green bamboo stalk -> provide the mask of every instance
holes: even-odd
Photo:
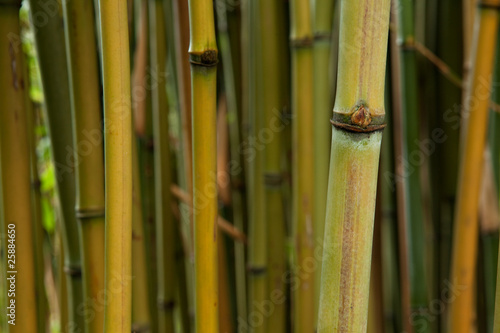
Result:
[[[80,330],[84,328],[84,316],[79,313],[77,308],[83,301],[83,283],[81,275],[81,265],[78,229],[75,212],[75,179],[73,155],[74,150],[72,121],[70,111],[71,107],[70,100],[69,81],[62,16],[58,13],[61,9],[49,0],[30,2],[31,18],[31,24],[34,32],[45,102],[45,117],[48,121],[48,131],[52,147],[52,157],[55,165],[57,182],[56,186],[61,208],[61,230],[62,246],[65,252],[63,268],[66,274],[67,290],[62,293],[68,297],[67,304],[69,308],[68,323],[61,328],[68,330],[70,326]],[[47,17],[47,22],[41,25],[36,17]],[[47,15],[46,9],[51,10],[54,15]]]
[[[467,94],[465,99],[464,114],[468,116],[468,122],[461,135],[460,165],[458,179],[457,202],[455,207],[451,269],[450,277],[452,285],[459,289],[460,293],[450,305],[448,328],[451,332],[469,332],[474,326],[474,306],[475,289],[478,231],[478,213],[479,195],[482,176],[483,156],[486,140],[486,132],[488,121],[488,112],[491,90],[491,74],[493,70],[495,51],[499,21],[498,9],[500,5],[500,0],[478,2],[477,15],[475,20],[474,37],[474,44],[471,49],[471,58],[473,69],[467,83]]]
[[[285,244],[286,234],[284,210],[282,194],[282,174],[281,167],[282,131],[284,126],[280,118],[283,100],[283,69],[280,65],[282,58],[280,41],[286,37],[285,16],[279,0],[261,0],[258,5],[260,25],[259,33],[257,37],[262,49],[260,56],[259,74],[264,78],[261,82],[259,92],[262,96],[262,105],[257,112],[262,113],[262,131],[258,132],[259,141],[266,132],[271,133],[270,139],[265,141],[263,177],[260,181],[264,181],[264,218],[263,222],[267,229],[266,233],[267,237],[267,288],[266,299],[272,301],[274,295],[286,295],[286,286],[283,279],[286,269],[286,261]],[[286,326],[286,302],[273,302],[273,310],[267,318],[267,332],[285,332]]]
[[[104,289],[104,215],[104,172],[103,147],[101,125],[101,110],[99,84],[98,62],[95,36],[94,9],[92,1],[73,0],[63,2],[67,51],[69,61],[71,108],[74,132],[73,138],[76,149],[74,156],[75,160],[76,188],[76,216],[79,222],[80,234],[80,245],[83,262],[84,292],[86,299],[97,300]],[[90,333],[103,330],[104,325],[104,310],[97,311],[89,306],[84,306],[85,331]]]
[[[240,152],[240,118],[238,104],[237,82],[236,73],[233,62],[233,55],[228,28],[226,0],[218,3],[216,7],[218,18],[218,40],[224,67],[223,73],[224,77],[224,83],[227,100],[227,120],[229,128],[230,144],[230,154],[232,163],[238,163],[240,168],[240,172],[231,172],[231,182],[233,187],[231,191],[231,195],[233,214],[233,222],[236,228],[240,230],[244,230],[245,209],[244,204],[243,181],[243,174],[241,167],[243,165]],[[238,318],[247,318],[247,299],[245,253],[245,246],[239,242],[234,242],[235,260],[236,289],[237,309]]]
[[[8,318],[8,332],[37,332],[37,305],[33,228],[32,222],[33,214],[30,203],[30,165],[29,144],[27,122],[27,111],[23,67],[24,57],[21,44],[16,44],[20,35],[19,9],[21,1],[2,1],[0,15],[0,35],[2,39],[0,58],[0,98],[3,102],[3,110],[0,114],[0,168],[2,208],[2,213],[0,217],[4,238],[2,245],[5,258],[2,269],[9,282],[7,293],[7,303],[4,308]]]
[[[390,0],[381,1],[370,0],[368,1],[343,1],[341,5],[340,40],[338,75],[338,85],[332,121],[333,125],[329,183],[322,272],[318,332],[365,332],[367,327],[367,318],[371,251],[377,177],[381,142],[384,117],[384,87]],[[363,20],[356,19],[360,12],[365,14]]]
[[[293,297],[294,329],[298,332],[314,332],[315,326],[314,315],[314,279],[315,271],[307,266],[309,261],[314,259],[314,146],[313,85],[313,52],[312,47],[313,35],[309,0],[293,0],[290,7],[291,25],[291,32],[290,39],[292,47],[292,113],[294,117],[292,128],[293,163],[292,170],[292,193],[293,207],[292,216],[294,245],[295,249],[294,258],[294,273],[300,280],[297,286],[292,287]]]
[[[130,95],[130,68],[127,21],[127,8],[121,0],[99,0],[101,19],[101,32],[104,87],[105,137],[105,198],[106,219],[105,242],[105,284],[106,296],[104,332],[131,332],[131,264],[132,166],[131,146],[132,134]]]
[[[158,304],[159,332],[174,332],[174,318],[176,281],[175,270],[175,230],[173,216],[171,207],[172,199],[170,188],[172,181],[171,160],[170,156],[169,139],[168,107],[165,86],[165,82],[152,86],[152,103],[153,125],[155,148],[154,160],[155,166],[156,229],[157,233],[158,287]],[[150,24],[150,64],[161,73],[165,72],[166,66],[166,31],[164,13],[164,6],[162,0],[149,0]]]
[[[403,180],[405,192],[405,208],[407,231],[410,285],[410,301],[413,321],[411,323],[425,326],[424,331],[428,333],[431,327],[427,317],[418,315],[420,308],[427,306],[428,290],[427,275],[425,263],[425,231],[423,211],[422,192],[420,184],[420,163],[412,162],[413,155],[420,152],[419,139],[419,121],[417,89],[417,73],[416,52],[413,47],[414,39],[414,10],[415,4],[413,0],[405,0],[400,2],[398,21],[398,42],[400,49],[402,96],[402,114],[403,158],[413,168],[403,173]]]
[[[132,282],[132,327],[133,331],[144,332],[152,331],[150,300],[150,296],[148,286],[149,281],[148,278],[149,271],[147,266],[146,245],[146,239],[144,235],[144,225],[142,207],[139,167],[137,140],[132,140],[133,201],[132,214],[132,270],[134,278]]]
[[[328,179],[328,172],[329,162],[328,158],[330,151],[329,141],[331,137],[331,126],[328,125],[329,111],[333,108],[331,94],[333,90],[331,85],[332,79],[325,73],[330,73],[331,62],[332,36],[332,32],[335,3],[335,0],[314,0],[314,19],[313,23],[314,39],[313,49],[314,69],[314,135],[314,156],[315,160],[314,167],[314,226],[315,240],[321,244],[323,240],[324,226],[326,210],[326,199]],[[315,322],[317,321],[319,304],[320,292],[321,270],[322,262],[319,261],[315,276],[314,292],[315,302]]]
[[[214,153],[216,149],[216,101],[217,53],[212,0],[189,0],[190,45],[189,50],[189,60],[191,64],[192,127],[193,159],[193,217],[194,225],[196,316],[196,332],[215,333],[219,331],[218,315],[217,240],[217,191],[215,175],[216,171],[216,157]]]

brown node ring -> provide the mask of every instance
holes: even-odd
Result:
[[[373,118],[368,107],[364,103],[360,103],[353,108],[355,110],[349,115],[341,116],[338,114],[330,120],[333,126],[343,129],[350,132],[367,133],[382,130],[387,125],[383,123],[383,117],[377,117]]]

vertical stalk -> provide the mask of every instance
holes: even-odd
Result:
[[[323,240],[324,227],[325,223],[327,186],[328,182],[328,172],[329,162],[328,158],[330,151],[329,141],[331,136],[331,127],[328,123],[329,113],[333,106],[331,79],[326,73],[331,73],[331,64],[332,32],[335,2],[334,0],[314,0],[314,21],[313,25],[314,35],[313,53],[314,65],[314,124],[314,168],[314,227],[315,241],[321,244]],[[318,260],[314,283],[314,300],[315,321],[317,321],[319,304],[322,261]]]
[[[101,117],[98,64],[96,45],[93,1],[81,0],[63,1],[67,52],[69,61],[71,107],[73,122],[74,134],[76,186],[76,216],[79,222],[80,234],[80,245],[83,262],[84,292],[86,299],[97,300],[104,289],[104,212],[104,174]],[[95,310],[86,305],[84,312],[86,333],[101,331],[104,326],[104,312]]]
[[[132,227],[132,270],[134,278],[132,282],[132,330],[140,332],[147,332],[152,331],[151,318],[151,314],[148,285],[148,277],[146,249],[146,242],[144,232],[144,225],[142,207],[142,203],[140,193],[140,185],[139,164],[137,148],[137,140],[132,140],[132,156],[133,188]]]
[[[193,208],[195,260],[196,328],[196,333],[215,333],[219,331],[218,316],[218,290],[217,265],[218,261],[217,248],[217,214],[216,159],[216,102],[217,51],[212,0],[189,0],[190,45],[189,50],[189,60],[191,64],[192,128],[193,156]]]
[[[216,6],[217,13],[218,33],[220,52],[224,67],[223,73],[224,77],[224,83],[227,99],[227,120],[229,127],[229,132],[230,154],[231,160],[240,165],[240,172],[231,172],[231,197],[233,213],[233,225],[240,230],[244,230],[245,209],[243,187],[244,182],[243,178],[242,161],[240,151],[241,144],[240,135],[240,114],[238,108],[238,101],[236,72],[233,61],[233,57],[228,29],[226,2],[229,0],[224,0]],[[247,318],[247,299],[246,276],[245,253],[245,246],[239,242],[234,242],[236,287],[237,313],[239,318]]]
[[[1,1],[2,9],[0,13],[0,35],[2,39],[0,57],[0,99],[3,104],[0,114],[0,177],[2,205],[1,222],[4,238],[2,242],[3,253],[6,258],[3,262],[3,268],[8,284],[7,303],[4,308],[8,318],[8,332],[37,332],[36,284],[33,233],[32,219],[33,215],[30,203],[30,163],[26,108],[25,101],[25,92],[23,67],[24,57],[21,44],[16,44],[15,37],[19,38],[20,32],[19,10],[21,1]],[[15,289],[15,296],[10,290]]]
[[[175,292],[176,288],[175,277],[175,229],[171,206],[172,200],[170,189],[172,181],[172,176],[169,140],[168,106],[165,86],[165,82],[158,82],[152,89],[152,103],[153,129],[155,146],[154,163],[155,178],[156,216],[157,247],[158,273],[158,308],[159,332],[174,332],[174,319],[173,312],[175,308]],[[151,66],[157,69],[158,73],[164,73],[166,69],[166,32],[163,0],[149,0],[150,10],[150,52]]]
[[[249,237],[248,252],[248,317],[244,319],[250,327],[250,332],[267,332],[267,317],[263,316],[262,321],[253,323],[249,315],[268,298],[267,287],[267,275],[268,271],[267,254],[267,228],[265,224],[265,195],[263,177],[264,169],[264,147],[258,143],[248,143],[253,154],[243,158],[247,164],[248,204],[248,233]],[[259,40],[260,23],[259,16],[259,1],[248,1],[245,6],[245,28],[247,32],[247,39],[248,55],[246,62],[247,106],[246,114],[247,118],[247,132],[242,136],[257,139],[263,127],[262,97],[262,72],[258,70],[262,59],[262,49]]]
[[[400,8],[398,8],[398,42],[400,49],[402,96],[402,118],[403,160],[410,163],[412,172],[404,170],[403,181],[405,204],[406,237],[408,246],[409,275],[410,279],[410,302],[412,314],[418,314],[418,310],[427,306],[428,291],[425,261],[425,235],[423,211],[422,192],[420,184],[420,163],[413,162],[415,153],[420,153],[419,140],[419,125],[416,52],[413,45],[415,39],[414,32],[414,0],[400,1]],[[424,322],[426,332],[430,331],[430,325],[427,321],[427,317],[413,316],[412,325],[418,320]]]
[[[468,123],[461,135],[462,141],[460,164],[458,179],[457,201],[455,213],[453,236],[451,275],[451,284],[460,291],[456,299],[450,306],[448,329],[452,332],[469,332],[474,324],[474,293],[478,232],[478,209],[481,180],[488,118],[488,109],[491,92],[491,74],[493,70],[495,50],[495,45],[499,20],[498,13],[500,1],[478,1],[477,15],[475,20],[474,43],[471,47],[471,59],[473,67],[467,89],[466,102],[464,106],[464,117],[468,117]]]
[[[293,299],[294,327],[297,332],[314,332],[315,327],[314,318],[314,279],[315,271],[308,268],[308,261],[314,260],[314,181],[314,161],[313,80],[313,54],[312,49],[313,35],[309,0],[293,0],[290,7],[291,27],[290,37],[292,48],[292,113],[294,117],[292,124],[292,147],[296,148],[293,153],[292,182],[292,191],[293,209],[292,213],[293,233],[293,239],[295,248],[294,259],[294,274],[300,279],[298,285],[292,288],[293,292]]]
[[[329,183],[327,202],[327,215],[325,229],[320,303],[318,325],[318,332],[365,332],[367,327],[367,320],[372,241],[377,177],[384,116],[384,87],[390,0],[347,1],[341,3],[340,42],[337,91],[332,121],[333,125]],[[364,13],[363,21],[358,19],[359,13]]]
[[[50,0],[30,1],[31,22],[34,33],[45,101],[45,116],[48,121],[48,131],[52,147],[52,156],[55,168],[57,182],[56,186],[61,208],[61,221],[60,228],[62,244],[65,253],[63,269],[66,275],[64,288],[62,295],[66,295],[68,308],[68,321],[61,326],[64,331],[71,327],[84,330],[84,317],[78,312],[77,308],[83,301],[83,292],[78,227],[75,212],[75,165],[72,157],[74,151],[72,118],[70,110],[71,108],[68,70],[62,17],[59,13],[60,7]],[[46,24],[41,24],[35,19],[42,15],[48,18]],[[55,15],[45,15],[48,7]]]
[[[105,282],[106,298],[104,332],[131,332],[131,259],[132,169],[131,151],[132,129],[130,103],[130,69],[127,11],[126,4],[120,0],[102,0],[98,2],[100,7],[104,97],[105,127],[105,198],[106,219],[105,242]]]
[[[282,9],[281,0],[261,0],[258,4],[260,27],[258,39],[262,49],[260,66],[258,68],[263,79],[261,83],[262,105],[259,112],[263,114],[262,132],[258,136],[259,140],[267,132],[272,133],[271,140],[265,141],[266,145],[264,152],[264,168],[263,179],[255,181],[264,181],[264,186],[265,214],[263,222],[267,229],[267,287],[266,300],[270,299],[272,294],[286,295],[286,287],[282,277],[285,273],[286,267],[285,239],[286,235],[285,220],[282,193],[281,153],[282,145],[282,132],[284,125],[281,121],[281,112],[283,100],[283,87],[286,83],[282,81],[283,68],[280,64],[283,56],[280,52],[282,38],[286,38],[285,25],[285,14]],[[285,332],[286,326],[286,302],[273,302],[274,309],[267,319],[267,332]]]

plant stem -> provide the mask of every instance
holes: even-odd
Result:
[[[129,46],[127,12],[127,6],[120,0],[99,0],[100,6],[104,99],[105,125],[105,199],[106,214],[105,247],[105,287],[107,298],[105,308],[105,332],[131,332],[131,244],[132,222],[132,129],[130,103],[130,73]]]
[[[478,2],[478,6],[474,32],[474,44],[471,48],[471,59],[473,67],[467,86],[467,95],[464,107],[464,115],[469,115],[467,125],[461,135],[461,155],[458,181],[457,202],[455,211],[451,273],[451,283],[459,292],[455,301],[451,303],[449,314],[449,332],[469,332],[474,324],[474,293],[478,232],[478,214],[479,194],[482,176],[483,156],[485,145],[489,103],[491,91],[491,74],[493,70],[497,30],[499,21],[498,12],[499,0],[485,2],[489,6],[482,6],[482,2]]]
[[[325,229],[318,332],[365,332],[367,327],[368,300],[374,215],[377,177],[381,142],[384,117],[384,100],[385,72],[390,0],[343,1],[341,5],[340,42],[338,73],[338,85],[332,121],[333,125],[329,183],[327,202],[327,214]],[[364,13],[363,21],[358,19],[359,13]]]
[[[217,217],[216,156],[216,102],[217,52],[212,1],[208,0],[189,0],[190,43],[189,52],[189,60],[191,64],[192,127],[193,157],[193,218],[194,224],[196,315],[196,333],[215,333],[219,332],[218,313],[218,290]]]
[[[1,1],[2,9],[0,13],[0,34],[2,38],[0,56],[0,98],[3,104],[0,114],[0,177],[2,205],[1,224],[5,237],[2,243],[4,258],[13,260],[3,260],[3,269],[10,286],[15,285],[15,296],[10,291],[7,295],[6,313],[13,313],[9,308],[14,304],[13,318],[8,316],[8,332],[14,333],[21,332],[37,332],[37,305],[34,248],[31,201],[30,162],[27,121],[24,84],[25,80],[23,69],[24,56],[20,39],[20,32],[19,9],[22,2],[17,1]],[[12,272],[19,270],[20,274]]]
[[[313,23],[314,37],[313,51],[314,55],[314,124],[314,157],[315,161],[314,166],[314,228],[315,240],[322,245],[325,224],[326,204],[329,162],[328,158],[330,151],[329,141],[331,137],[331,127],[328,123],[329,113],[333,106],[331,79],[326,73],[331,73],[332,30],[335,4],[335,0],[314,0],[314,14],[315,18]],[[322,262],[318,260],[314,283],[314,292],[315,322],[317,322],[319,304],[320,292],[321,270]]]
[[[299,283],[293,290],[293,311],[295,315],[294,325],[296,332],[314,332],[315,325],[314,318],[314,280],[315,271],[307,268],[308,261],[314,258],[314,173],[314,154],[313,81],[313,57],[312,46],[313,36],[309,0],[293,0],[290,7],[291,25],[291,32],[290,39],[292,47],[292,113],[294,117],[292,124],[292,145],[295,149],[293,155],[292,180],[293,212],[292,210],[293,236],[295,249],[294,258],[294,273],[300,278]]]
[[[418,103],[417,92],[417,73],[416,53],[413,47],[414,40],[414,10],[415,4],[413,0],[405,0],[400,3],[398,22],[398,41],[400,48],[402,95],[402,115],[403,159],[411,164],[412,172],[405,172],[403,176],[406,221],[407,227],[407,232],[405,236],[408,241],[408,253],[410,285],[410,301],[412,314],[417,313],[420,308],[424,308],[427,304],[428,291],[425,261],[425,235],[423,211],[422,192],[420,185],[420,163],[413,162],[415,153],[420,153]],[[430,326],[425,316],[421,317],[417,315],[416,320],[425,322],[425,332],[429,332]]]
[[[157,249],[158,271],[158,304],[159,332],[174,332],[174,318],[176,281],[175,262],[175,232],[174,219],[171,208],[172,200],[170,189],[172,181],[172,174],[169,141],[168,105],[165,86],[165,82],[161,81],[152,87],[152,100],[153,128],[155,147],[155,182]],[[150,52],[151,66],[157,69],[158,73],[164,73],[166,69],[166,32],[163,0],[149,0],[150,8]]]
[[[76,216],[79,222],[80,234],[80,245],[83,262],[84,292],[86,299],[97,300],[100,294],[104,289],[104,216],[104,180],[103,147],[101,127],[101,112],[97,53],[96,48],[94,14],[93,2],[82,0],[63,1],[67,52],[69,61],[71,108],[73,120],[75,153],[76,193]],[[87,306],[84,311],[86,332],[92,332],[101,331],[104,326],[104,312],[94,310]]]

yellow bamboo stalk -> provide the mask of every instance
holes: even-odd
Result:
[[[25,102],[25,79],[23,71],[23,54],[21,45],[17,43],[15,37],[19,38],[20,32],[19,10],[21,2],[16,0],[12,1],[2,0],[0,4],[0,36],[2,36],[0,50],[0,99],[2,103],[2,112],[0,112],[0,166],[2,210],[0,218],[5,241],[2,241],[3,250],[6,260],[2,261],[7,283],[6,288],[8,304],[4,304],[3,311],[13,315],[8,316],[8,332],[37,332],[37,299],[35,287],[35,267],[32,219],[32,211],[30,203],[30,164],[26,109]]]
[[[455,213],[452,253],[451,283],[457,290],[457,296],[450,306],[448,326],[450,333],[470,332],[474,324],[474,292],[477,248],[478,226],[478,210],[483,161],[487,129],[488,109],[491,92],[491,74],[493,70],[496,39],[499,20],[498,11],[500,4],[500,0],[483,0],[478,3],[473,39],[474,43],[471,47],[471,59],[473,66],[467,87],[467,91],[464,114],[468,119],[468,123],[461,135],[461,160],[458,181],[457,201]]]
[[[105,172],[106,198],[105,202],[106,216],[105,245],[105,286],[106,298],[104,332],[131,332],[131,247],[132,225],[132,133],[130,91],[130,67],[127,10],[126,2],[119,0],[99,0],[100,11],[103,73],[105,124]]]
[[[66,44],[68,51],[71,105],[73,118],[73,139],[75,148],[76,200],[75,212],[79,223],[81,244],[80,245],[83,262],[84,293],[87,299],[98,300],[104,288],[104,212],[104,178],[103,145],[101,126],[101,110],[99,86],[97,51],[95,36],[95,27],[93,2],[82,0],[63,1],[65,21]],[[89,306],[84,306],[85,332],[92,332],[101,331],[104,326],[104,312],[95,310]]]
[[[313,38],[310,3],[308,0],[295,0],[290,3],[292,29],[290,38],[292,46],[292,112],[295,116],[292,126],[292,147],[295,148],[292,170],[293,174],[293,234],[295,247],[294,264],[297,268],[294,273],[299,277],[300,281],[293,291],[293,306],[295,331],[303,333],[314,332],[315,328],[314,311],[314,281],[315,269],[305,268],[309,260],[314,260],[314,178],[314,171],[313,97],[313,54],[312,50]]]
[[[367,332],[368,303],[377,177],[383,124],[385,115],[384,98],[385,74],[390,0],[343,0],[341,4],[341,14],[339,48],[338,83],[332,122],[333,126],[325,231],[318,328],[318,333],[329,332]],[[363,12],[363,20],[359,19],[359,14]]]
[[[217,265],[218,261],[217,248],[217,190],[216,177],[216,79],[217,49],[215,34],[213,4],[211,0],[189,0],[190,43],[189,58],[191,65],[192,127],[193,157],[193,212],[195,248],[195,292],[196,296],[195,317],[196,333],[219,333],[218,312],[218,274]]]

